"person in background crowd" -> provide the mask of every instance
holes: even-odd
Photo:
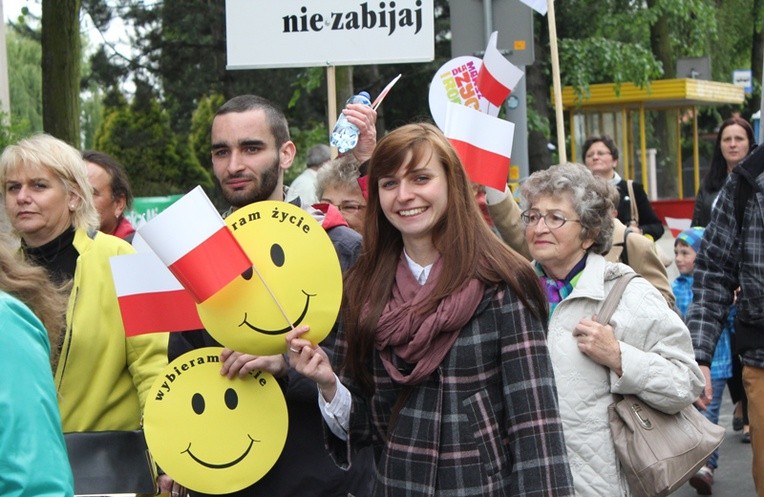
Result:
[[[544,339],[545,301],[530,265],[498,239],[481,217],[470,182],[457,155],[444,135],[434,125],[424,123],[401,126],[380,140],[369,163],[367,216],[362,253],[346,278],[342,343],[347,345],[341,382],[322,349],[300,337],[306,326],[286,334],[291,365],[318,383],[323,416],[335,437],[330,440],[335,458],[343,464],[355,464],[358,448],[371,443],[377,454],[374,495],[414,496],[467,495],[570,496],[573,492],[558,412],[556,388]]]
[[[243,376],[254,370],[263,369],[280,379],[287,405],[289,420],[287,440],[281,455],[271,470],[252,486],[229,495],[240,497],[259,496],[280,497],[318,496],[343,497],[349,495],[368,496],[374,455],[367,449],[352,468],[344,470],[336,466],[325,449],[321,428],[322,423],[316,400],[318,394],[314,384],[289,367],[283,355],[269,356],[254,356],[225,349],[221,357],[221,373],[231,378],[237,375]],[[254,95],[241,95],[231,99],[219,108],[214,118],[211,131],[213,172],[220,184],[223,195],[231,207],[228,213],[257,201],[270,200],[284,201],[283,173],[291,166],[296,154],[296,147],[290,139],[288,124],[283,112],[267,99]],[[303,203],[303,208],[320,220],[336,249],[342,270],[346,270],[357,257],[361,237],[346,225],[339,213],[332,207],[325,212],[314,209]],[[360,161],[366,160],[376,144],[376,111],[363,104],[348,104],[345,116],[360,129],[359,143],[351,153]],[[205,329],[171,334],[169,350],[170,360],[192,349],[219,345]],[[173,475],[166,475],[160,482],[162,490],[176,497],[187,491],[169,478]],[[336,334],[332,332],[324,341],[330,348]],[[190,495],[199,496],[204,494],[188,489]]]
[[[549,329],[546,337],[557,382],[564,433],[576,495],[610,497],[632,494],[615,452],[608,424],[608,407],[613,401],[613,394],[634,394],[663,412],[674,413],[693,403],[703,388],[703,375],[694,360],[692,344],[687,328],[654,286],[642,278],[635,278],[627,286],[608,326],[593,320],[619,276],[633,271],[629,266],[606,261],[602,254],[607,252],[612,243],[613,211],[606,184],[591,174],[584,165],[567,163],[533,173],[521,186],[525,234],[538,277],[544,286],[549,304]]]
[[[88,169],[88,180],[93,189],[93,201],[98,212],[100,221],[100,231],[132,242],[135,230],[131,223],[124,215],[125,211],[132,207],[133,196],[128,179],[123,167],[117,160],[105,153],[96,151],[84,151],[82,155]]]
[[[62,339],[51,345],[60,357],[55,373],[55,381],[64,433],[140,429],[145,398],[156,376],[167,364],[167,334],[161,333],[126,337],[111,273],[109,257],[135,252],[127,242],[97,230],[99,222],[87,176],[87,168],[80,152],[61,140],[45,134],[37,134],[6,147],[0,157],[0,181],[4,206],[15,236],[19,239],[22,253],[27,260],[45,269],[50,279],[57,284],[71,283],[71,289],[66,314],[66,330]]]
[[[323,165],[331,159],[331,150],[329,146],[324,144],[317,144],[308,149],[306,163],[306,168],[291,184],[286,192],[285,201],[289,202],[299,197],[304,204],[311,205],[317,203],[319,197],[316,193],[317,181],[317,176],[318,172]]]
[[[705,227],[709,223],[712,210],[718,195],[731,170],[747,155],[756,144],[752,127],[746,120],[740,117],[732,117],[727,119],[720,125],[714,147],[712,159],[708,170],[702,181],[696,196],[691,226]]]
[[[696,255],[699,250],[704,231],[703,227],[694,227],[680,233],[677,237],[674,244],[675,262],[680,274],[672,283],[673,290],[677,298],[677,305],[683,319],[692,300],[693,273]],[[713,384],[713,398],[711,402],[703,412],[704,416],[712,422],[718,424],[720,407],[726,383],[732,375],[732,366],[730,342],[730,337],[734,330],[735,309],[733,305],[728,318],[728,325],[723,331],[715,350],[711,365],[711,380]],[[717,448],[705,464],[689,481],[690,485],[701,495],[711,495],[714,481],[714,472],[718,466],[719,452]]]
[[[618,189],[620,199],[617,209],[617,218],[626,226],[632,228],[633,232],[651,236],[654,241],[660,239],[664,232],[664,227],[652,208],[643,187],[640,183],[633,182],[634,199],[630,195],[627,180],[622,178],[616,171],[620,152],[611,137],[605,135],[589,137],[584,143],[582,149],[582,157],[586,166],[595,176],[599,177],[612,184]],[[636,204],[639,221],[637,226],[632,216],[632,203]]]
[[[363,223],[366,206],[366,201],[358,181],[360,175],[358,162],[351,154],[332,160],[325,164],[318,173],[316,187],[316,193],[320,202],[331,204],[338,208],[350,227],[362,235],[364,227]]]
[[[11,497],[73,496],[73,479],[61,428],[61,421],[51,367],[57,363],[56,347],[64,330],[66,295],[50,282],[44,270],[30,265],[15,256],[9,239],[3,233],[0,237],[0,375],[4,380],[0,395],[0,495]]]

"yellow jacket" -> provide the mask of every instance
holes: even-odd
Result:
[[[167,349],[168,337],[166,333],[141,335],[127,338],[124,331],[108,257],[134,252],[133,248],[121,239],[97,231],[93,236],[80,229],[75,231],[74,246],[79,252],[66,316],[67,328],[55,377],[64,432],[119,430],[132,430],[140,427],[144,401],[156,375],[167,365]]]

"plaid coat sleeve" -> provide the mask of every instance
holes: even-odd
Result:
[[[710,364],[712,360],[717,341],[726,323],[727,313],[732,303],[735,289],[739,286],[740,244],[734,204],[734,194],[739,177],[735,174],[730,174],[719,195],[708,226],[706,227],[699,251],[696,257],[693,286],[693,301],[687,312],[686,322],[692,337],[696,360],[701,363]],[[761,239],[761,228],[759,224],[759,239]]]
[[[502,495],[543,496],[573,496],[573,491],[558,406],[553,371],[546,345],[544,323],[533,318],[515,295],[506,288],[488,290],[473,319],[461,330],[457,340],[437,370],[422,383],[408,387],[402,387],[391,382],[378,358],[374,359],[375,394],[369,399],[355,399],[351,417],[350,444],[372,440],[378,453],[375,496],[429,496],[452,495],[488,496]],[[404,401],[395,421],[390,425],[390,412],[399,397]]]

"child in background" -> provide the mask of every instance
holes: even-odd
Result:
[[[680,233],[677,237],[674,244],[675,262],[680,274],[672,283],[672,287],[676,300],[677,307],[684,318],[693,297],[692,289],[695,260],[705,229],[701,227],[694,227]],[[735,306],[732,306],[728,318],[727,325],[720,336],[711,365],[711,376],[713,391],[713,399],[704,412],[704,416],[712,422],[718,424],[720,407],[727,379],[732,376],[732,364],[730,340],[730,333],[735,331],[731,324],[734,322]],[[714,478],[714,471],[718,466],[719,455],[718,450],[711,455],[706,463],[690,480],[690,485],[697,490],[699,495],[711,495]]]

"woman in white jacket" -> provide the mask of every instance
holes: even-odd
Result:
[[[689,332],[677,314],[669,308],[661,294],[646,280],[638,278],[630,282],[611,320],[612,326],[601,325],[593,320],[618,276],[634,270],[624,264],[607,262],[603,256],[611,247],[613,224],[610,213],[613,209],[605,184],[597,179],[582,165],[567,163],[534,173],[521,187],[524,211],[522,215],[527,243],[550,306],[548,343],[556,379],[567,449],[577,496],[627,496],[631,494],[616,457],[608,423],[607,408],[613,401],[612,393],[633,394],[665,413],[675,413],[693,402],[703,389],[704,379],[695,361]]]

